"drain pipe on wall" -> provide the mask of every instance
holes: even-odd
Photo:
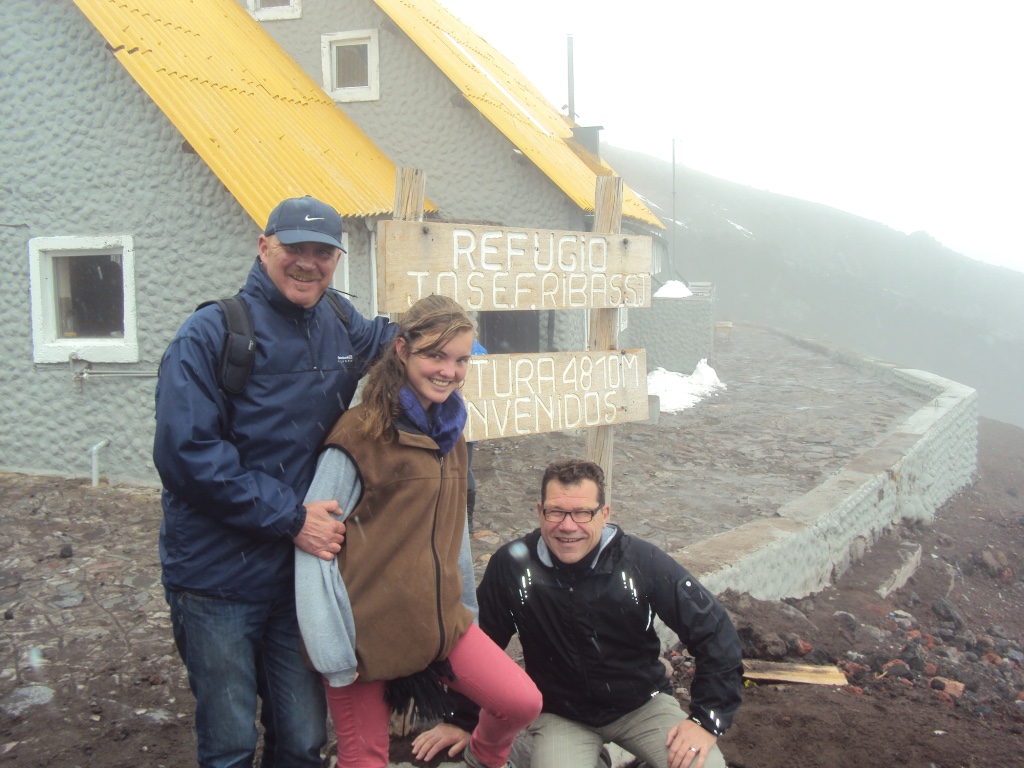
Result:
[[[92,486],[95,487],[99,485],[99,453],[101,449],[109,445],[109,439],[103,439],[89,449],[92,459]]]

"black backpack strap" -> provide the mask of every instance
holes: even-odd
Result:
[[[328,289],[324,294],[324,298],[330,306],[346,328],[348,328],[349,322],[347,315],[345,313],[340,295],[332,289]]]
[[[252,318],[248,307],[238,294],[227,298],[204,302],[198,306],[197,310],[212,304],[217,304],[223,312],[226,326],[226,332],[218,374],[218,386],[228,394],[237,395],[243,391],[250,374],[255,355],[255,336]],[[323,296],[346,329],[349,324],[341,298],[335,291],[327,290]]]
[[[198,306],[197,310],[214,303],[220,307],[225,317],[226,332],[218,374],[218,384],[227,394],[237,395],[243,391],[250,373],[255,354],[255,335],[250,311],[239,295],[206,302]]]

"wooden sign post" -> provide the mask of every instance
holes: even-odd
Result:
[[[595,212],[594,233],[618,233],[621,229],[621,214],[623,194],[623,181],[620,177],[602,176],[597,179],[595,198]],[[605,474],[606,503],[610,503],[613,484],[612,459],[614,440],[614,427],[610,424],[595,427],[587,432],[586,453],[587,459],[601,466]],[[597,308],[590,313],[588,348],[592,351],[616,349],[618,340],[619,309]],[[648,408],[645,385],[644,392],[644,411]]]
[[[590,309],[588,351],[474,356],[462,392],[468,408],[467,439],[475,441],[588,427],[587,458],[603,466],[610,495],[613,423],[648,419],[646,354],[643,349],[621,350],[617,346],[618,308],[651,306],[652,238],[621,234],[622,180],[616,177],[599,177],[594,233],[422,221],[425,181],[421,172],[402,168],[397,182],[395,219],[378,222],[377,282],[379,310],[397,315],[428,294],[449,295],[469,311]]]
[[[415,222],[422,221],[424,213],[425,187],[425,171],[409,167],[402,167],[397,170],[394,206],[394,220]],[[393,322],[399,322],[404,310],[390,314]],[[389,311],[381,305],[378,311]]]

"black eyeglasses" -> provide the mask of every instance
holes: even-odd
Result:
[[[591,510],[587,509],[577,510],[543,509],[543,515],[545,520],[551,522],[563,522],[566,516],[571,516],[572,520],[579,524],[591,522],[596,513],[601,510],[603,505]]]

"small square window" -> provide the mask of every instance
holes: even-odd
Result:
[[[373,29],[326,35],[321,35],[321,47],[324,88],[333,99],[340,102],[379,100],[379,55],[377,30]]]
[[[124,338],[122,252],[99,254],[85,254],[73,256],[52,256],[54,280],[57,333],[62,338]]]
[[[36,363],[67,362],[71,355],[97,362],[138,362],[138,349],[136,327],[133,242],[130,236],[105,237],[40,237],[29,240],[31,302],[33,335],[33,356]]]
[[[368,58],[368,46],[364,44],[349,44],[347,45],[335,45],[334,50],[334,81],[336,88],[344,88],[367,87],[369,83]]]
[[[247,0],[247,8],[257,21],[262,21],[301,18],[301,0]]]

